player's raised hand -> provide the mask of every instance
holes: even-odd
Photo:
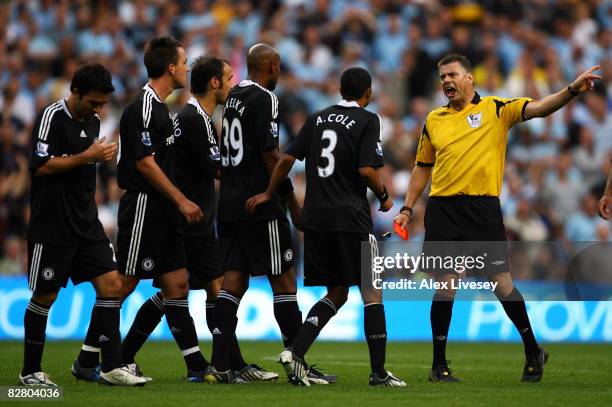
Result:
[[[612,219],[612,197],[607,195],[604,195],[600,200],[598,205],[599,211],[599,215],[604,219],[608,220]]]
[[[389,198],[382,202],[381,202],[378,210],[382,212],[386,212],[390,210],[393,206],[393,201]]]
[[[594,87],[594,81],[602,78],[601,75],[594,74],[594,71],[600,70],[600,64],[592,67],[580,74],[570,86],[571,90],[576,92],[583,93],[593,89]]]
[[[270,201],[271,197],[271,195],[265,192],[258,194],[248,199],[245,206],[246,210],[249,214],[254,214],[255,211],[257,206],[266,202]]]
[[[104,137],[99,137],[85,152],[86,156],[89,162],[101,162],[108,161],[112,159],[117,149],[117,143],[114,142],[110,143],[104,143],[105,139]]]
[[[204,216],[202,210],[198,205],[187,199],[185,199],[178,204],[178,208],[182,215],[184,216],[188,223],[194,223],[201,222]]]
[[[411,220],[411,216],[407,213],[406,212],[402,212],[396,216],[392,221],[398,224],[402,227],[402,228],[407,230],[409,224]]]

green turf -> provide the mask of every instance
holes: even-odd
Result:
[[[448,355],[453,360],[452,367],[462,383],[444,384],[427,382],[427,375],[430,362],[430,345],[426,343],[390,343],[387,354],[387,368],[406,381],[409,386],[401,389],[371,388],[366,384],[369,371],[367,347],[364,343],[322,343],[314,345],[308,356],[308,360],[339,376],[338,383],[330,386],[294,387],[284,382],[240,385],[221,385],[193,384],[184,382],[185,368],[175,343],[153,342],[146,344],[137,359],[142,369],[156,380],[142,388],[104,387],[94,383],[76,382],[68,371],[80,345],[74,342],[51,342],[46,345],[43,366],[54,381],[64,387],[64,398],[60,405],[99,406],[109,407],[138,405],[155,406],[270,406],[274,405],[323,407],[390,405],[492,406],[519,405],[525,406],[564,405],[612,406],[612,345],[547,345],[551,355],[542,383],[521,383],[522,346],[517,344],[449,344]],[[0,385],[14,385],[21,365],[22,352],[21,343],[0,341]],[[243,342],[242,347],[247,360],[279,372],[283,379],[282,370],[274,360],[280,349],[279,343]],[[201,343],[206,352],[210,352],[210,343]]]

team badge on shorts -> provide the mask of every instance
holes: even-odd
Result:
[[[482,113],[473,113],[475,114],[470,114],[467,116],[467,120],[469,124],[472,128],[477,128],[481,126]]]
[[[284,260],[288,262],[290,262],[293,258],[293,250],[291,249],[287,249],[284,254]]]
[[[54,275],[54,271],[53,268],[51,268],[47,267],[42,270],[42,275],[45,280],[49,280],[53,279]]]
[[[145,258],[142,262],[142,266],[143,270],[148,271],[152,270],[153,269],[155,264],[153,260],[149,258]]]

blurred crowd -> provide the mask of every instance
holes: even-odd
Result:
[[[597,199],[601,194],[612,154],[612,1],[606,0],[283,0],[180,0],[169,2],[158,0],[19,0],[0,3],[0,115],[0,274],[24,274],[26,246],[23,239],[28,219],[29,191],[28,163],[31,146],[31,128],[40,108],[69,94],[70,77],[81,62],[98,60],[112,72],[116,91],[102,115],[101,137],[117,140],[120,111],[148,80],[142,61],[144,44],[154,36],[172,35],[181,41],[191,60],[202,54],[219,55],[231,61],[236,83],[246,77],[246,50],[260,40],[277,46],[283,62],[281,79],[275,92],[280,100],[281,141],[284,146],[296,135],[308,114],[339,100],[339,73],[347,67],[360,65],[373,73],[375,102],[368,108],[382,116],[385,167],[382,171],[387,188],[396,200],[397,209],[402,205],[424,120],[429,110],[446,103],[438,83],[436,63],[445,53],[461,53],[473,61],[475,85],[481,95],[539,98],[564,88],[587,67],[600,63],[603,80],[590,92],[546,119],[535,119],[516,126],[509,134],[502,205],[510,239],[528,241],[563,240],[610,241],[610,226],[597,217]],[[115,162],[100,165],[97,199],[100,219],[111,238],[115,236],[118,201],[122,191],[117,187]],[[396,209],[386,214],[378,212],[374,198],[372,205],[377,235],[389,231]],[[422,239],[425,196],[416,209],[417,218],[410,231],[411,239]],[[187,101],[188,90],[176,91],[168,100],[172,111]],[[297,194],[304,195],[303,164],[292,171]]]

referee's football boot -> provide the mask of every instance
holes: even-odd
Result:
[[[386,387],[405,387],[406,383],[402,380],[396,377],[389,371],[386,371],[387,376],[383,378],[380,378],[377,373],[371,373],[369,377],[369,386]]]
[[[451,362],[447,359],[446,363],[438,365],[430,371],[429,377],[429,381],[434,382],[461,382],[457,377],[453,376],[452,371],[448,366]]]
[[[78,380],[82,380],[92,382],[97,382],[99,378],[100,374],[100,364],[95,364],[97,365],[91,368],[87,368],[83,367],[79,364],[78,359],[75,359],[71,367],[71,372],[74,377]]]
[[[278,380],[279,376],[276,372],[267,371],[255,364],[247,365],[239,371],[234,371],[235,376],[241,379],[246,382],[269,382]]]
[[[303,359],[296,356],[289,347],[279,354],[279,363],[281,363],[287,375],[288,381],[292,384],[297,385],[310,386],[310,382],[307,375],[307,366]]]
[[[154,378],[146,376],[145,376],[136,363],[131,363],[126,365],[126,366],[134,376],[142,377],[148,382],[152,382]]]
[[[241,384],[246,382],[238,376],[231,370],[224,371],[220,371],[216,370],[213,366],[209,366],[204,376],[204,382],[211,384]]]
[[[118,386],[144,386],[147,382],[146,378],[137,376],[126,366],[121,366],[123,367],[116,368],[106,373],[101,371],[99,378],[98,383],[105,385]]]
[[[549,354],[545,351],[543,347],[540,347],[538,355],[530,357],[527,357],[523,370],[522,381],[527,382],[537,382],[541,380],[544,370],[544,365],[548,360]]]
[[[58,387],[56,386],[58,385],[51,381],[49,375],[44,372],[37,372],[24,376],[19,375],[20,382],[22,385],[33,386]]]
[[[315,368],[315,364],[310,366],[309,365],[306,372],[308,380],[312,384],[332,384],[336,383],[337,379],[336,375],[331,375],[325,374]]]

